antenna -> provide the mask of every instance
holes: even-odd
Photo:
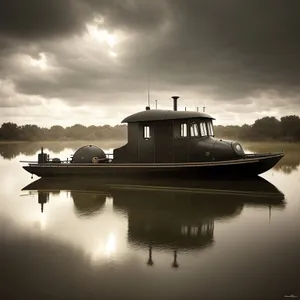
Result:
[[[149,71],[148,69],[147,78],[147,97],[148,105],[150,108],[150,97],[149,82]]]
[[[178,268],[179,266],[178,262],[177,261],[177,250],[174,250],[174,259],[172,265],[173,268]]]
[[[154,262],[152,258],[152,246],[150,243],[149,248],[149,257],[147,263],[147,264],[151,266],[155,263]]]

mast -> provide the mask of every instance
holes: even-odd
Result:
[[[150,107],[150,95],[149,80],[149,71],[148,69],[147,78],[147,97],[148,107]]]

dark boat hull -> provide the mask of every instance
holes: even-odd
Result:
[[[38,164],[31,164],[22,167],[27,171],[40,177],[80,177],[91,176],[101,178],[116,177],[114,178],[133,177],[139,178],[142,177],[165,177],[169,178],[173,177],[186,178],[221,177],[250,177],[258,175],[267,171],[273,167],[284,155],[283,152],[271,154],[249,155],[244,158],[235,160],[204,163],[177,163],[125,164],[110,163],[86,164],[65,163],[59,164],[50,163]]]

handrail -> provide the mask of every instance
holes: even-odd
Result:
[[[113,160],[114,156],[114,154],[112,153],[105,153],[106,157],[107,158],[103,158],[99,159],[101,161],[107,159],[111,162]],[[73,156],[73,154],[71,154],[71,159],[64,160],[60,160],[60,163],[71,163]],[[39,163],[36,161],[31,161],[27,160],[29,161],[18,161],[21,163]],[[54,163],[56,162],[52,162],[50,158],[46,163]]]
[[[38,164],[38,161],[18,161],[21,163],[34,163]],[[71,163],[71,161],[69,160],[60,160],[60,163]],[[54,162],[50,160],[43,163],[47,163],[58,164],[58,162]]]

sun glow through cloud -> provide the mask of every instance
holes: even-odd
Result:
[[[110,56],[112,57],[116,57],[119,55],[115,52],[110,50],[109,53]]]
[[[29,62],[30,64],[31,65],[35,67],[42,69],[40,70],[44,70],[48,67],[47,62],[48,62],[47,57],[45,53],[39,53],[39,57],[40,57],[39,59],[35,59],[31,57]]]
[[[99,45],[105,46],[107,47],[106,51],[109,56],[114,58],[119,56],[118,52],[116,51],[116,47],[119,46],[124,37],[123,33],[119,31],[115,31],[111,32],[106,28],[105,27],[104,22],[105,24],[104,19],[103,17],[96,18],[90,23],[86,24],[86,29],[87,33],[86,38],[87,36],[88,40]]]
[[[86,26],[89,34],[92,38],[100,42],[103,42],[107,44],[111,48],[115,46],[117,42],[116,36],[103,29],[99,30],[97,27],[97,26],[92,25],[88,25]]]

